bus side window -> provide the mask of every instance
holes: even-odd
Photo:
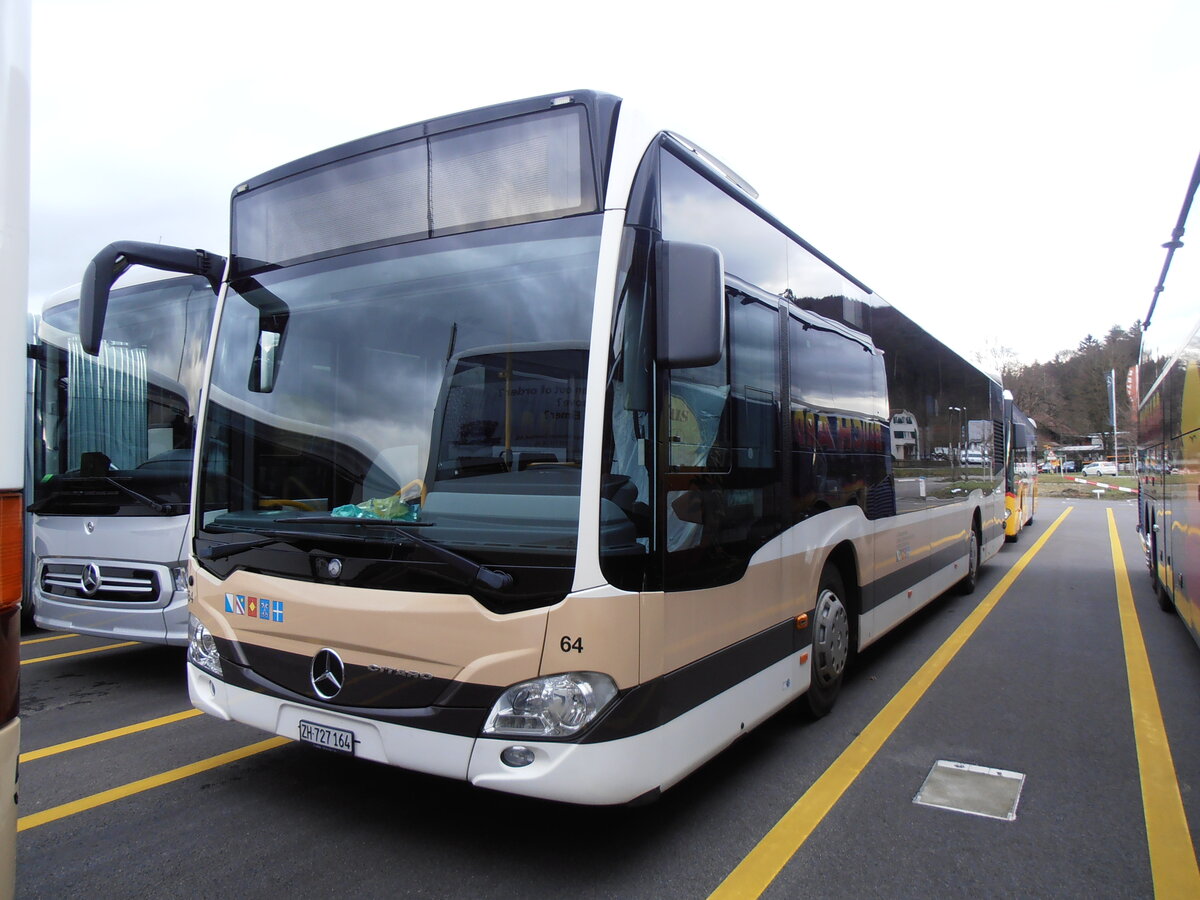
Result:
[[[885,449],[886,388],[882,357],[862,342],[838,331],[793,317],[789,321],[790,398],[793,442],[792,466],[792,517],[794,522],[821,510],[859,504],[870,519],[895,514],[894,492],[890,475],[890,457]]]
[[[730,392],[727,353],[716,363],[709,366],[672,370],[670,383],[669,440],[670,449],[668,464],[672,472],[728,472],[730,456],[729,419],[725,412]]]
[[[739,469],[772,469],[777,465],[778,436],[778,412],[776,404],[779,383],[778,352],[779,313],[766,305],[746,298],[734,298],[730,305],[732,388],[734,397],[736,465]]]

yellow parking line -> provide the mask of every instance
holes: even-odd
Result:
[[[48,661],[98,652],[120,648],[134,646],[139,642],[130,641],[110,644],[98,647],[52,655],[38,657],[21,661],[22,666],[30,664]]]
[[[762,894],[865,768],[958,652],[966,643],[1073,508],[1069,506],[1007,573],[996,586],[830,766],[712,893],[709,898],[757,898]]]
[[[289,742],[289,738],[276,737],[181,767],[77,800],[19,818],[16,829],[21,832],[89,810],[167,784],[273,749]]]
[[[196,708],[186,711],[153,719],[40,749],[22,753],[18,761],[22,764],[132,734],[202,715],[201,711]]]
[[[65,633],[52,636],[37,638],[21,641],[19,646],[24,646],[76,637],[80,637],[78,634],[70,633]]]
[[[1129,686],[1130,698],[1153,883],[1156,897],[1200,898],[1200,870],[1182,802],[1176,773],[1139,620],[1112,510],[1108,509],[1109,531]]]

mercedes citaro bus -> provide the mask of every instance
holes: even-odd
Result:
[[[113,271],[135,262],[202,276],[225,270],[197,443],[188,678],[192,701],[204,711],[342,753],[527,795],[595,805],[636,801],[667,788],[766,718],[796,701],[817,716],[830,711],[854,654],[950,587],[973,588],[980,567],[1005,541],[1002,388],[826,257],[762,206],[748,183],[693,142],[642,117],[616,97],[583,90],[528,99],[417,123],[323,151],[253,178],[233,190],[230,255],[129,243],[110,244],[93,262],[83,285],[83,346],[94,350]],[[895,460],[889,425],[895,410],[911,411],[922,449],[946,445],[965,421],[980,445],[974,459],[923,458],[912,444]]]

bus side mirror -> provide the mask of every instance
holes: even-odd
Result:
[[[141,265],[166,271],[205,276],[215,292],[219,292],[226,261],[225,257],[197,249],[188,249],[138,242],[122,241],[110,244],[97,254],[88,265],[81,285],[79,335],[84,351],[94,356],[99,353],[110,290],[115,281],[133,265]]]
[[[656,247],[658,312],[657,362],[669,368],[685,368],[712,365],[721,359],[725,341],[725,317],[723,261],[719,250],[708,245],[662,241]]]
[[[275,389],[288,316],[286,312],[272,316],[260,312],[259,336],[255,348],[248,385],[250,391],[258,393],[270,393]]]

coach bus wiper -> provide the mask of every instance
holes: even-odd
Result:
[[[142,494],[110,477],[102,476],[102,480],[116,488],[131,498],[158,513],[166,515],[173,512],[172,504],[166,504]]]
[[[391,521],[332,516],[279,518],[273,521],[282,524],[326,524],[349,525],[389,531],[395,536],[411,542],[421,547],[462,576],[468,586],[476,584],[494,591],[504,590],[512,585],[514,579],[507,573],[481,565],[464,556],[432,542],[408,530],[412,527],[427,527],[433,523],[420,523],[406,522],[402,525]],[[343,538],[354,538],[342,534]]]
[[[81,487],[77,481],[65,487],[57,487],[55,482],[50,482],[50,493],[29,505],[27,511],[40,514],[60,503],[70,500],[95,499],[97,490],[96,482],[110,485],[136,502],[147,507],[160,515],[173,515],[175,511],[175,504],[165,503],[140,493],[108,476],[92,477],[81,479],[91,483]],[[78,476],[68,476],[75,480]]]

